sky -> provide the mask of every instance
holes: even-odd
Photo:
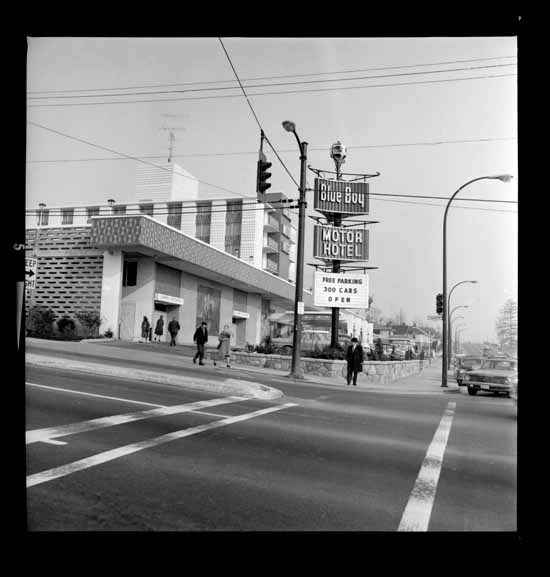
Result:
[[[288,174],[265,143],[264,152],[272,164],[271,190],[297,199],[300,165],[297,141],[281,127],[282,120],[294,120],[300,140],[308,142],[308,166],[334,171],[329,145],[339,140],[348,147],[343,172],[381,174],[370,180],[370,221],[370,244],[369,279],[371,296],[385,317],[403,313],[405,320],[439,328],[438,321],[426,320],[435,313],[435,295],[442,290],[442,243],[445,200],[375,196],[381,194],[450,197],[461,185],[477,177],[511,173],[512,183],[484,179],[466,187],[452,204],[447,217],[447,289],[464,280],[478,280],[478,284],[462,284],[453,293],[451,307],[468,305],[454,315],[464,317],[463,341],[494,340],[496,315],[506,299],[517,298],[518,252],[517,71],[517,41],[516,37],[335,38],[221,38],[261,126],[296,182]],[[152,162],[166,161],[168,153],[168,127],[176,128],[175,161],[200,180],[227,190],[199,184],[200,195],[211,199],[237,195],[255,198],[257,154],[261,130],[238,84],[219,38],[33,38],[28,38],[27,83],[27,139],[26,207],[35,209],[41,201],[51,207],[75,204],[105,204],[110,197],[121,203],[134,201],[137,163],[115,153],[144,158]],[[313,221],[307,218],[305,262],[312,262]],[[110,152],[40,128],[36,124],[114,151]],[[304,288],[313,287],[313,267],[305,266]],[[308,192],[308,214],[313,215],[313,192]],[[515,203],[477,202],[460,198],[507,201]],[[315,175],[308,170],[308,186],[312,188]]]

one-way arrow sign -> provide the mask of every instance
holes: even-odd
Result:
[[[32,290],[36,288],[36,280],[37,258],[26,258],[25,261],[26,266],[25,271],[25,290]]]

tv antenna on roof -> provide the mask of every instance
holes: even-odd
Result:
[[[185,127],[171,126],[166,125],[168,124],[172,125],[174,121],[171,119],[180,118],[186,118],[189,116],[186,114],[179,115],[177,114],[161,114],[165,119],[162,126],[161,130],[169,132],[169,152],[168,163],[172,162],[175,140],[175,131],[186,131]]]

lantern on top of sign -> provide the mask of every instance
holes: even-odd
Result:
[[[337,143],[332,144],[330,151],[330,155],[333,160],[338,167],[345,162],[345,159],[347,155],[347,150],[346,146],[339,141],[335,142]]]

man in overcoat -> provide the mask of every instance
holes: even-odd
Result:
[[[363,370],[364,352],[362,347],[359,343],[357,338],[353,337],[349,346],[346,352],[347,370],[347,385],[349,386],[353,378],[353,385],[357,387],[357,374]]]
[[[204,320],[196,330],[193,337],[194,342],[196,342],[197,346],[197,352],[193,359],[193,363],[196,363],[197,358],[199,358],[199,364],[204,366],[203,357],[204,359],[205,344],[208,340],[208,335],[207,324]]]

